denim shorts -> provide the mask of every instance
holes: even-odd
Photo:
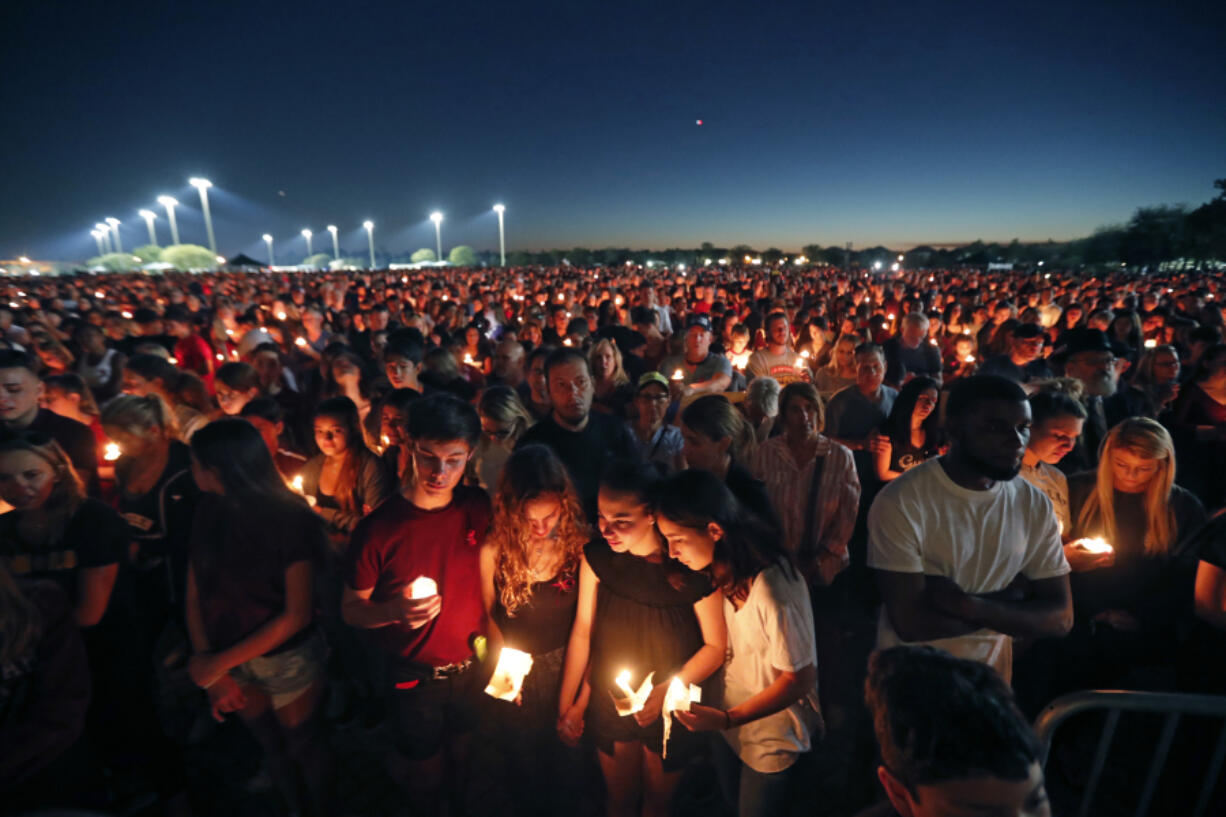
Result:
[[[254,658],[231,670],[230,675],[241,685],[254,687],[269,696],[275,709],[279,709],[291,703],[307,691],[311,685],[324,676],[329,649],[322,633],[318,628],[313,633],[299,645],[283,651]]]

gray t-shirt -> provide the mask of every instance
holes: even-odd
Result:
[[[711,353],[700,363],[696,365],[687,362],[684,355],[676,355],[665,358],[659,366],[658,371],[671,380],[679,369],[683,375],[683,382],[687,385],[698,382],[705,382],[719,374],[732,375],[732,366],[728,359],[720,355]]]

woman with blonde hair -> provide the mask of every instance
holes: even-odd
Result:
[[[491,655],[497,655],[503,645],[532,655],[532,667],[522,689],[519,705],[498,705],[499,736],[504,740],[516,802],[525,814],[542,813],[542,793],[553,791],[567,757],[554,731],[566,649],[578,601],[578,578],[583,549],[592,536],[579,499],[563,463],[545,446],[527,445],[510,456],[493,499],[493,518],[480,555],[482,595],[489,622]],[[554,813],[548,806],[543,813]]]
[[[829,363],[816,371],[815,382],[822,400],[827,401],[840,390],[856,383],[857,368],[854,350],[864,341],[858,334],[844,333],[834,343]]]
[[[522,435],[534,422],[515,390],[505,386],[493,386],[483,390],[477,405],[482,427],[482,437],[472,458],[470,480],[492,495],[498,486],[503,469]]]
[[[1073,682],[1096,687],[1120,682],[1133,667],[1167,665],[1172,658],[1178,627],[1192,597],[1196,565],[1180,545],[1207,520],[1204,508],[1196,497],[1175,484],[1176,464],[1174,447],[1168,431],[1153,419],[1133,417],[1113,427],[1103,442],[1098,469],[1069,478],[1070,509],[1074,527],[1072,548],[1087,536],[1102,539],[1112,548],[1110,556],[1071,577],[1077,620],[1066,646],[1071,666],[1083,665],[1084,674]]]
[[[755,478],[748,469],[756,454],[757,445],[754,428],[740,411],[723,395],[707,395],[694,401],[681,411],[681,429],[683,441],[683,456],[688,467],[710,471],[723,480],[741,504],[759,517],[761,521],[778,529],[779,523],[763,482]]]
[[[615,342],[609,338],[601,338],[594,343],[588,352],[588,359],[593,378],[594,396],[591,409],[610,413],[625,420],[627,408],[634,396],[633,388],[623,366],[623,357]]]

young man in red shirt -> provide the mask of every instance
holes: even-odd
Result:
[[[479,554],[491,516],[490,501],[484,491],[459,484],[482,430],[474,407],[448,395],[437,394],[415,401],[410,409],[409,428],[417,479],[404,493],[388,499],[361,522],[352,534],[341,614],[349,625],[372,630],[389,657],[388,716],[399,761],[393,771],[424,814],[441,813],[444,782],[456,781],[450,788],[453,797],[463,797],[468,736],[475,723],[481,683],[472,645],[485,626],[480,587]]]

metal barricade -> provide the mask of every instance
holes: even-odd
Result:
[[[1203,817],[1219,779],[1226,756],[1226,696],[1199,695],[1155,692],[1103,690],[1077,692],[1060,697],[1044,708],[1036,720],[1035,729],[1042,746],[1042,763],[1046,767],[1054,735],[1059,726],[1073,716],[1088,712],[1106,712],[1106,718],[1096,749],[1078,813],[1079,817],[1090,815],[1090,806],[1106,763],[1122,712],[1165,715],[1159,739],[1155,747],[1135,814],[1139,817],[1147,815],[1180,721],[1185,715],[1224,719],[1191,817]]]

